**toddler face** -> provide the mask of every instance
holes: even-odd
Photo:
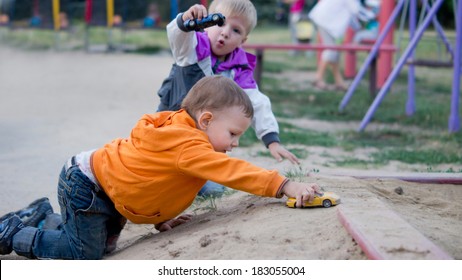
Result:
[[[227,55],[243,44],[247,38],[247,20],[241,16],[231,16],[229,17],[225,15],[226,19],[225,24],[221,26],[216,25],[206,29],[211,46],[212,52],[221,62],[225,59]]]
[[[224,153],[232,151],[233,148],[239,146],[239,140],[242,135],[249,127],[251,123],[251,119],[245,116],[241,107],[233,106],[213,113],[213,117],[205,131],[215,151]]]

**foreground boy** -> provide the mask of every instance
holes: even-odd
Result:
[[[235,189],[266,197],[296,197],[298,206],[313,199],[314,193],[320,191],[318,185],[293,182],[276,172],[260,168],[240,159],[229,157],[226,153],[238,146],[240,136],[250,127],[253,114],[253,106],[247,94],[231,79],[221,76],[205,77],[194,85],[183,102],[181,110],[144,115],[133,129],[129,138],[118,138],[99,149],[81,153],[71,158],[62,169],[58,184],[58,201],[61,209],[61,224],[51,229],[47,224],[47,218],[43,226],[38,218],[34,217],[34,224],[22,216],[23,211],[12,212],[0,218],[0,254],[9,254],[14,250],[17,254],[31,258],[68,259],[99,259],[115,248],[115,243],[127,219],[135,223],[155,224],[158,231],[164,231],[191,220],[190,214],[176,217],[191,205],[198,192],[208,179]],[[37,201],[36,213],[44,213],[39,206],[46,206],[47,200]],[[57,216],[50,213],[51,208],[41,207],[48,209],[46,218]]]

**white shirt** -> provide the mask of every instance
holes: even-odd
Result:
[[[316,25],[322,28],[326,31],[337,40],[343,37],[352,19],[359,14],[360,9],[361,5],[359,0],[320,0],[314,7],[310,12],[308,16]]]

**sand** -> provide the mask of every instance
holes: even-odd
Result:
[[[0,189],[2,193],[0,200],[0,215],[20,208],[43,195],[49,197],[55,210],[59,209],[56,197],[57,178],[63,163],[71,156],[79,152],[99,147],[113,138],[126,136],[142,114],[155,112],[158,102],[156,92],[169,72],[172,60],[168,53],[148,55],[39,51],[27,52],[0,46]],[[114,260],[189,259],[219,260],[224,259],[256,259],[339,260],[368,259],[364,252],[339,221],[337,208],[292,209],[285,207],[285,199],[263,198],[240,192],[235,192],[215,201],[216,209],[210,209],[209,204],[193,205],[187,211],[195,215],[192,221],[168,232],[158,233],[152,225],[137,225],[129,223],[123,232],[117,250],[105,258]],[[320,184],[324,189],[335,192],[342,197],[342,205],[364,205],[364,211],[369,211],[364,201],[372,197],[378,199],[453,258],[462,260],[462,205],[462,187],[457,185],[416,183],[393,179],[356,179],[347,175],[365,171],[325,168],[323,154],[345,153],[340,148],[305,147],[311,156],[304,160],[302,166],[308,170],[316,169],[320,172],[299,179]],[[264,150],[263,145],[258,144],[253,147],[237,149],[230,155],[246,159],[260,166],[285,172],[294,168],[289,162],[278,163],[272,158],[258,156],[258,151]],[[379,170],[367,171],[372,174],[394,175],[416,169],[399,163],[393,163]],[[346,126],[333,123],[317,123],[314,127],[337,129]],[[293,120],[296,125],[309,125],[309,120]],[[3,260],[22,258],[12,254],[0,257]],[[341,173],[347,176],[337,177],[331,173]],[[401,186],[402,195],[394,190]],[[354,151],[359,154],[368,151]]]

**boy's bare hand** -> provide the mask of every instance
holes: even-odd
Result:
[[[279,162],[283,160],[284,158],[289,160],[290,162],[294,164],[298,164],[300,163],[298,158],[292,153],[283,147],[280,143],[276,142],[272,142],[268,147],[272,156]]]
[[[163,232],[171,229],[177,226],[185,223],[191,220],[192,219],[192,215],[190,214],[183,214],[185,215],[180,215],[179,217],[169,220],[159,224],[156,224],[155,227],[158,231]]]
[[[296,198],[296,207],[301,208],[307,201],[311,203],[313,201],[315,193],[320,193],[321,191],[320,187],[315,183],[302,183],[289,181],[283,186],[282,193],[288,197],[292,197]]]
[[[201,20],[202,18],[207,16],[207,10],[205,6],[198,4],[194,4],[196,5],[191,6],[188,10],[183,13],[182,18],[183,21],[197,19]]]

